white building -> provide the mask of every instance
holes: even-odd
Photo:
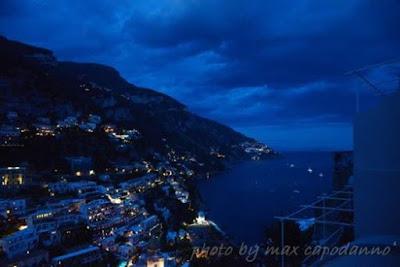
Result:
[[[134,253],[134,248],[131,244],[127,243],[126,244],[120,245],[118,248],[117,254],[118,258],[122,259],[123,260],[128,260]]]
[[[147,174],[141,177],[129,180],[126,182],[124,182],[120,183],[120,187],[125,190],[145,190],[145,189],[153,184],[157,178],[158,177],[154,174]]]
[[[58,182],[50,184],[49,185],[48,187],[51,192],[62,194],[69,193],[77,193],[81,194],[86,192],[90,192],[105,193],[107,189],[103,186],[97,185],[97,183],[93,181],[79,181],[77,182]]]
[[[159,223],[158,218],[156,215],[151,215],[145,219],[139,224],[145,231],[149,231],[150,230],[154,227]]]
[[[99,247],[92,246],[88,246],[88,247],[59,256],[52,259],[52,266],[95,266],[95,263],[101,261],[102,257],[101,258],[101,253]]]
[[[7,236],[0,239],[0,246],[8,258],[12,258],[19,255],[23,255],[29,253],[29,251],[33,249],[37,246],[38,242],[38,237],[35,230],[29,227],[28,228],[13,233]]]
[[[102,199],[92,200],[90,203],[85,204],[80,206],[80,211],[88,225],[94,230],[103,230],[107,231],[122,224],[124,220],[121,214],[121,206],[113,204],[110,201]]]
[[[353,244],[360,247],[379,248],[391,247],[391,253],[385,256],[347,256],[337,257],[323,266],[399,266],[400,260],[400,254],[397,243],[400,239],[400,214],[399,210],[400,194],[400,92],[395,94],[384,98],[378,106],[366,112],[357,114],[354,124],[354,206],[355,240]]]
[[[74,225],[84,221],[83,216],[78,212],[72,212],[67,204],[66,206],[52,204],[54,205],[49,205],[44,209],[40,209],[29,215],[26,220],[29,227],[35,229],[38,234],[43,233],[51,233],[56,231],[59,227],[67,225]]]

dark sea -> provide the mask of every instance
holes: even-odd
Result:
[[[231,168],[208,179],[199,181],[199,189],[204,204],[207,217],[213,221],[236,243],[244,242],[251,244],[263,241],[265,229],[274,221],[274,216],[286,215],[297,209],[301,204],[308,204],[315,200],[321,193],[328,193],[332,190],[333,152],[287,152],[281,158],[261,161],[247,161],[236,164]]]

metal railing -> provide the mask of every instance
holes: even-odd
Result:
[[[298,223],[302,220],[310,219],[309,215],[306,217],[303,215],[310,211],[312,215],[319,212],[322,213],[313,218],[312,222],[314,229],[313,238],[312,236],[313,241],[325,246],[332,246],[336,245],[335,239],[338,240],[346,227],[353,227],[353,221],[342,220],[341,216],[333,216],[345,213],[348,214],[353,214],[354,211],[353,206],[353,191],[351,186],[347,186],[339,191],[333,191],[332,194],[319,196],[317,200],[308,205],[302,205],[300,209],[286,216],[276,216],[275,219],[279,220],[281,231],[280,235],[281,243],[281,251],[284,251],[285,243],[285,223],[288,221],[292,221]],[[313,255],[310,255],[303,259],[303,263],[308,265],[313,262]],[[284,253],[281,253],[280,262],[280,266],[285,267],[285,257]],[[319,235],[315,228],[321,226],[322,228],[322,235]],[[327,226],[336,226],[333,230],[328,231]]]

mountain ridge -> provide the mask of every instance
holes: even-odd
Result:
[[[68,116],[76,116],[80,118],[86,118],[92,114],[100,115],[104,123],[110,123],[122,128],[134,128],[143,134],[141,149],[139,145],[132,148],[141,159],[150,151],[156,151],[165,156],[172,149],[181,155],[190,155],[202,162],[207,162],[215,166],[223,164],[221,160],[222,156],[225,161],[249,158],[255,153],[248,153],[245,149],[251,144],[258,146],[262,145],[227,126],[188,111],[185,105],[169,96],[151,89],[143,88],[130,83],[124,79],[116,69],[110,66],[94,63],[79,63],[67,61],[58,61],[51,50],[32,46],[0,37],[0,56],[5,59],[0,64],[0,79],[8,83],[12,93],[3,95],[5,102],[13,95],[20,99],[31,99],[26,108],[28,113],[17,104],[13,108],[24,117],[41,116],[49,117],[52,122],[58,121]],[[133,160],[138,157],[129,158],[125,160]]]

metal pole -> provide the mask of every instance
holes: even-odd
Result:
[[[323,209],[322,211],[323,217],[322,216],[323,220],[324,222],[326,218],[325,217],[325,197],[323,200]],[[325,240],[326,232],[326,225],[327,224],[323,223],[323,237]]]
[[[398,86],[397,90],[400,91],[400,74],[398,77]]]
[[[347,198],[335,197],[328,196],[322,197],[324,196],[317,197],[320,199],[334,200],[341,201],[348,201],[351,199]]]
[[[282,219],[280,220],[281,224],[281,267],[284,267],[284,252],[283,254],[284,250],[284,220]]]
[[[350,212],[354,212],[354,210],[352,209],[339,208],[329,207],[325,207],[308,205],[301,205],[301,207],[306,207],[310,209],[318,209],[322,210],[335,211]]]

